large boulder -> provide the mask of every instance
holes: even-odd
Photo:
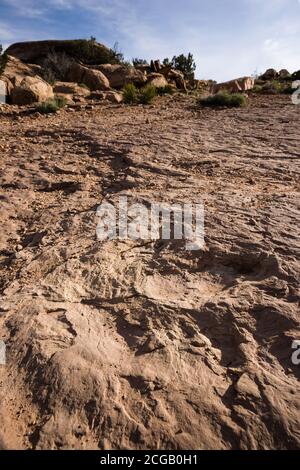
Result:
[[[151,69],[150,65],[146,64],[141,64],[139,65],[135,65],[134,67],[135,69],[140,71],[144,74],[147,73],[151,73]]]
[[[226,91],[230,93],[238,93],[245,92],[249,90],[254,89],[253,88],[255,84],[255,79],[251,77],[243,77],[229,81],[212,85],[212,93],[215,94],[221,91]]]
[[[266,81],[273,80],[277,78],[278,78],[278,72],[274,69],[268,69],[266,72],[259,77],[262,80]]]
[[[54,97],[53,90],[51,86],[46,82],[38,76],[32,77],[28,76],[28,77],[23,78],[21,82],[11,90],[10,97],[12,104],[19,105],[27,105],[32,104],[38,102],[42,102]]]
[[[240,86],[238,81],[237,80],[233,80],[231,81],[215,84],[213,85],[211,90],[213,94],[219,93],[221,91],[226,91],[230,93],[237,93],[242,92],[242,88]]]
[[[289,79],[291,76],[290,72],[286,69],[282,69],[280,70],[278,75],[280,79],[285,80],[285,79]]]
[[[186,81],[184,75],[181,71],[174,69],[169,66],[167,66],[163,68],[162,67],[161,72],[169,82],[173,83],[178,89],[183,90],[187,92],[187,88]]]
[[[34,67],[28,64],[25,64],[20,60],[12,56],[8,55],[7,60],[3,74],[1,77],[8,77],[10,78],[18,76],[27,76],[25,75],[33,76],[37,74],[37,72]]]
[[[7,91],[8,95],[10,95],[12,89],[17,85],[27,76],[35,76],[36,72],[30,66],[23,63],[18,59],[9,55],[4,71],[1,76],[1,80],[2,80],[6,83]]]
[[[191,87],[195,89],[203,90],[203,91],[208,89],[212,85],[211,81],[207,80],[199,80],[195,79],[191,81],[193,82],[189,84],[191,85]]]
[[[100,70],[108,79],[112,88],[119,89],[123,88],[126,84],[131,83],[135,84],[137,86],[141,86],[146,83],[147,79],[146,73],[131,66],[118,65],[110,64],[98,65],[96,70]]]
[[[95,91],[90,94],[89,98],[93,100],[97,100],[102,101],[102,100],[111,102],[111,103],[115,104],[119,104],[123,102],[123,94],[115,91],[109,91],[103,92],[99,91]]]
[[[8,98],[12,104],[21,105],[31,104],[35,102],[45,101],[46,100],[53,97],[53,92],[52,87],[37,74],[38,69],[34,66],[25,64],[15,57],[8,56],[8,60],[4,71],[1,78],[6,84]]]
[[[60,96],[66,99],[68,104],[80,103],[84,103],[86,99],[90,94],[90,89],[85,86],[70,82],[61,82],[59,81],[54,84],[53,90],[56,96]]]
[[[8,54],[17,58],[26,63],[34,63],[41,64],[48,55],[50,53],[65,54],[86,64],[97,64],[110,63],[115,57],[114,52],[105,46],[94,41],[84,40],[47,40],[45,41],[39,41],[16,43],[10,46],[7,50]]]
[[[110,83],[107,77],[99,70],[93,69],[74,62],[71,66],[67,74],[67,79],[71,82],[81,83],[87,86],[91,91],[102,90],[108,90],[110,87]]]
[[[150,84],[156,88],[163,88],[167,86],[168,84],[168,82],[164,76],[165,75],[163,75],[159,73],[152,73],[148,75],[148,79],[147,83]]]
[[[104,93],[104,99],[109,101],[114,104],[119,104],[123,102],[123,95],[124,94],[113,91],[109,91]]]
[[[156,73],[160,73],[162,68],[162,66],[160,62],[160,60],[151,60],[150,64],[150,68],[152,72]]]
[[[59,81],[54,84],[53,90],[55,94],[63,94],[81,96],[86,97],[90,95],[90,91],[87,87],[77,84],[79,83],[65,82],[59,82]]]
[[[251,77],[240,77],[242,78],[238,78],[237,81],[243,92],[245,92],[253,89],[255,85],[255,78]]]

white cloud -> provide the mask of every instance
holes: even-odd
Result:
[[[0,23],[0,37],[1,41],[8,41],[12,39],[14,37],[12,32],[9,27],[5,24],[1,22]]]
[[[264,41],[263,48],[266,52],[272,52],[278,50],[279,44],[279,42],[273,39],[267,39]]]
[[[1,0],[6,4],[14,8],[14,13],[16,17],[23,16],[29,18],[36,18],[41,17],[47,12],[49,5],[47,2],[43,7],[42,2],[37,2],[34,0],[22,0],[24,1],[16,0]]]

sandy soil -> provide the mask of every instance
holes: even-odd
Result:
[[[292,365],[292,341],[299,338],[299,229],[300,207],[299,186],[300,108],[293,105],[288,97],[253,97],[245,110],[198,110],[190,97],[162,98],[152,107],[131,107],[102,104],[45,117],[21,112],[0,112],[1,218],[0,255],[0,336],[7,344],[7,366],[0,366],[0,448],[37,449],[294,449],[300,447],[300,427],[299,366]],[[206,213],[206,246],[202,251],[188,252],[181,241],[155,242],[113,241],[101,243],[96,239],[96,208],[104,200],[117,201],[121,193],[133,201],[204,202]]]

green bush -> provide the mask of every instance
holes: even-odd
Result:
[[[242,107],[246,105],[246,99],[243,95],[238,93],[232,94],[225,92],[218,92],[220,93],[203,98],[199,101],[202,106],[209,107]]]
[[[174,88],[170,85],[166,85],[165,87],[161,87],[157,88],[157,94],[161,96],[167,94],[174,94]]]
[[[264,85],[257,85],[257,83],[251,91],[252,93],[261,94],[277,94],[286,93],[287,88],[289,88],[286,83],[283,83],[276,80],[265,83]]]
[[[87,85],[83,83],[79,83],[78,85],[82,88],[84,88],[88,90],[90,90],[90,89]]]
[[[165,58],[163,61],[163,65],[166,66],[170,66],[175,69],[181,71],[187,79],[193,79],[196,68],[196,65],[194,59],[193,54],[189,53],[186,57],[184,54],[178,55],[180,56],[175,56],[170,60],[169,58]]]
[[[125,86],[123,90],[124,98],[124,102],[127,104],[134,104],[138,102],[138,91],[135,85],[131,83],[130,83],[126,85]]]
[[[56,103],[59,109],[60,108],[61,108],[65,107],[67,103],[67,99],[63,96],[55,96],[54,100]]]
[[[123,91],[124,103],[129,104],[150,104],[154,98],[157,94],[156,88],[152,85],[149,84],[138,90],[134,84],[130,83],[123,88]]]
[[[50,99],[44,102],[39,104],[36,109],[39,113],[44,114],[54,113],[65,106],[67,102],[66,98],[59,96],[58,96],[53,99]]]
[[[139,97],[139,103],[144,104],[150,104],[153,100],[157,94],[156,88],[152,85],[150,84],[148,85],[147,85],[140,90]]]
[[[40,104],[36,107],[36,111],[37,111],[42,114],[46,114],[53,113],[57,112],[59,108],[54,100],[48,100]]]
[[[108,63],[117,64],[122,63],[124,60],[123,54],[118,50],[118,44],[116,43],[113,48],[114,49],[109,49],[102,45],[96,42],[96,37],[92,37],[86,41],[86,39],[65,41],[64,44],[65,50],[67,54],[81,61],[86,64],[104,64]]]
[[[291,95],[297,90],[291,86],[287,86],[283,91],[284,94]]]
[[[279,94],[286,93],[286,91],[289,87],[288,82],[281,82],[278,80],[273,80],[264,84],[261,88],[261,89],[260,93],[265,94]]]
[[[118,49],[118,44],[116,43],[112,49],[98,43],[97,42],[95,37],[91,37],[90,39],[67,40],[61,41],[54,41],[51,45],[49,53],[61,57],[66,56],[70,59],[75,60],[87,65],[104,64],[124,64],[124,56]],[[55,68],[58,68],[58,72],[62,69],[55,65],[60,65],[54,62]],[[43,66],[44,64],[39,62],[39,64]]]
[[[273,80],[271,83],[271,85],[276,93],[282,93],[284,91],[285,87],[286,86],[282,83],[276,80]]]
[[[52,86],[54,86],[57,80],[57,76],[56,75],[53,71],[54,70],[48,69],[43,69],[40,74],[42,78]]]
[[[149,65],[147,60],[138,58],[133,58],[132,61],[132,63],[134,67],[143,66],[147,66]]]
[[[67,77],[68,72],[74,60],[64,52],[59,52],[51,51],[45,58],[42,63],[42,70],[41,72],[42,78],[52,85],[54,84],[56,80],[65,81]]]
[[[8,57],[6,53],[1,54],[3,55],[0,54],[0,76],[1,76],[5,69],[8,61]]]
[[[258,93],[256,94],[262,93],[263,89],[263,86],[261,85],[255,85],[251,91],[253,93]]]

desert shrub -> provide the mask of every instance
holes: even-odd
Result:
[[[69,41],[68,46],[68,51],[69,55],[87,64],[103,64],[110,63],[114,64],[118,63],[123,63],[124,59],[123,55],[118,49],[118,43],[116,43],[112,49],[109,49],[96,42],[96,37],[92,37],[89,39],[84,39]]]
[[[297,90],[291,86],[287,86],[283,91],[284,94],[291,95]]]
[[[143,65],[149,65],[147,61],[148,60],[136,58],[133,58],[132,61],[133,66],[135,67]]]
[[[67,74],[74,60],[64,52],[59,53],[54,51],[51,51],[44,60],[42,64],[43,69],[42,73],[42,77],[51,84],[52,84],[57,80],[65,81],[67,77]]]
[[[271,85],[276,92],[277,93],[282,93],[286,87],[285,86],[284,84],[277,80],[273,80],[271,83]]]
[[[257,83],[251,91],[252,93],[261,94],[278,94],[285,93],[287,88],[290,88],[285,84],[287,83],[282,83],[276,80],[273,81],[269,82],[268,82],[263,85],[257,85]]]
[[[55,101],[58,106],[58,108],[62,108],[66,106],[67,102],[67,99],[63,96],[55,96],[54,101],[55,99]]]
[[[281,83],[286,84],[292,81],[292,75],[290,75],[286,77],[279,77],[278,79]]]
[[[123,52],[120,50],[118,41],[117,43],[116,41],[112,49],[111,48],[109,53],[111,57],[111,61],[107,63],[118,64],[120,64],[124,66],[129,67],[131,66],[131,63],[129,61],[125,60]]]
[[[286,93],[286,90],[290,88],[287,84],[286,82],[282,82],[275,80],[274,81],[268,82],[263,85],[258,85],[257,83],[251,91],[252,93],[263,94],[277,94]]]
[[[153,85],[149,84],[142,88],[141,89],[139,93],[138,100],[139,98],[139,103],[144,104],[150,104],[153,100],[157,94],[156,88]]]
[[[166,85],[165,87],[161,87],[157,88],[157,94],[161,96],[167,94],[174,94],[174,88],[170,85]]]
[[[78,85],[82,88],[84,88],[88,90],[90,90],[90,89],[87,85],[83,83],[79,83]]]
[[[241,107],[246,105],[246,99],[243,95],[238,93],[232,94],[225,92],[220,92],[216,94],[208,96],[208,97],[200,99],[199,101],[202,106],[209,107]]]
[[[258,93],[256,94],[262,93],[263,89],[263,85],[260,85],[256,84],[251,91],[253,93]]]
[[[138,104],[136,103],[145,104],[150,104],[154,98],[157,94],[156,88],[152,85],[150,84],[145,86],[139,90],[138,90],[134,84],[130,83],[123,88],[123,92],[124,102],[127,104]]]
[[[2,55],[3,49],[3,48],[1,44],[0,45],[0,76],[1,76],[5,69],[8,61],[8,57],[6,53],[3,53]]]
[[[138,91],[135,85],[131,83],[130,83],[126,85],[125,86],[123,90],[124,100],[124,102],[127,104],[134,104],[138,102]]]
[[[53,45],[52,49],[50,52],[50,57],[48,57],[39,63],[46,68],[51,65],[58,75],[60,80],[64,78],[61,73],[65,67],[64,66],[66,59],[78,61],[88,65],[98,64],[105,64],[109,63],[114,64],[125,64],[123,53],[119,51],[117,42],[112,49],[110,49],[103,45],[96,42],[96,37],[91,37],[90,39],[68,40],[62,42],[62,44]],[[57,56],[54,59],[51,55]],[[63,63],[59,66],[62,61]]]
[[[54,99],[50,99],[44,102],[39,104],[36,108],[36,109],[39,113],[44,114],[54,113],[65,106],[67,102],[65,98],[60,96],[56,96]]]
[[[55,100],[48,100],[40,104],[36,107],[36,111],[37,111],[42,114],[46,114],[53,113],[57,112],[59,108]]]
[[[42,69],[41,73],[40,74],[42,78],[52,86],[54,86],[57,80],[56,74],[50,69]]]
[[[286,82],[281,82],[278,80],[273,80],[264,84],[262,87],[261,93],[264,94],[278,94],[285,93],[285,91],[287,87]]]

